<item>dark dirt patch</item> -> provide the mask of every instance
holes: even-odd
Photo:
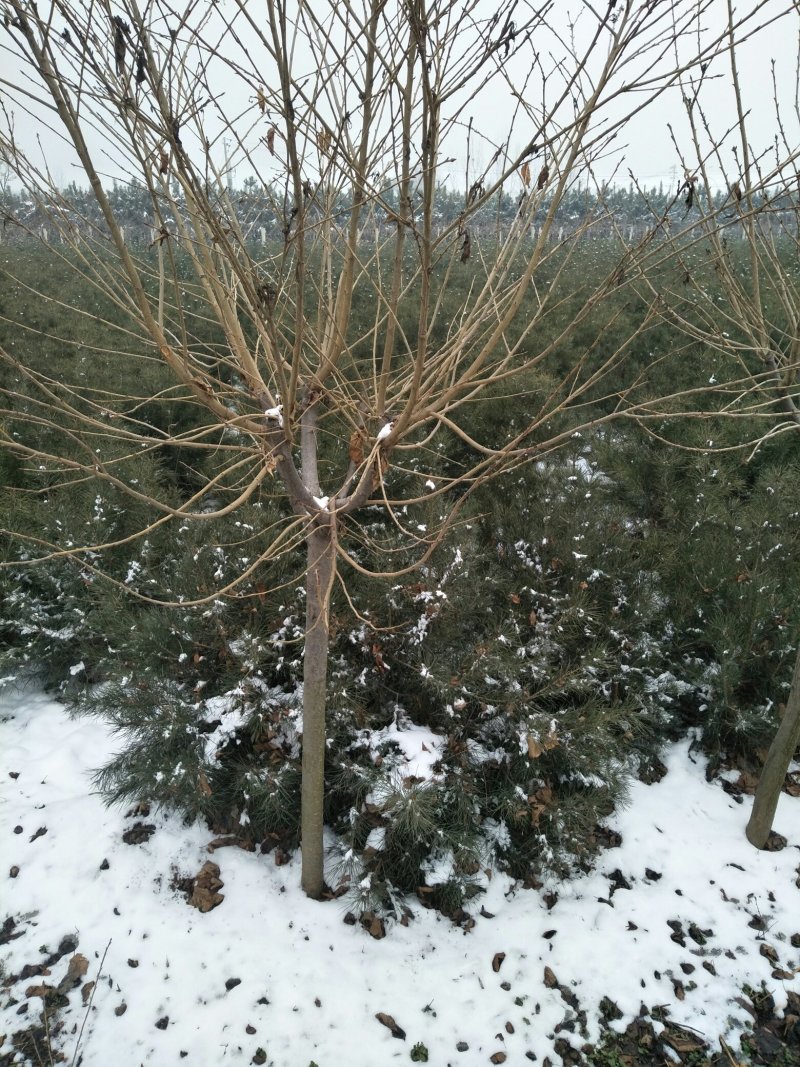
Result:
[[[74,935],[66,935],[52,952],[45,945],[40,950],[41,962],[25,964],[18,975],[8,975],[3,979],[2,992],[9,1005],[19,1004],[17,1011],[24,1028],[6,1035],[6,1041],[0,1049],[0,1067],[10,1067],[11,1063],[37,1065],[64,1062],[65,1056],[55,1048],[65,1023],[59,1017],[60,1010],[69,1004],[69,991],[78,985],[85,971],[85,958],[75,954],[78,942]],[[24,924],[9,917],[2,926],[6,942],[27,932]],[[65,974],[56,986],[51,970],[67,955],[73,956]],[[31,984],[31,979],[45,979]]]
[[[753,1017],[752,1027],[740,1036],[738,1049],[726,1042],[681,1027],[662,1017],[663,1029],[659,1023],[659,1009],[648,1011],[643,1005],[641,1014],[620,1033],[608,1030],[603,1040],[596,1046],[582,1046],[580,1059],[571,1058],[569,1062],[588,1067],[673,1067],[676,1063],[690,1067],[730,1067],[734,1062],[757,1067],[800,1067],[800,994],[788,992],[786,1012],[777,1013],[773,997],[765,990],[756,991],[747,989],[739,1002]]]
[[[133,845],[141,844],[147,841],[156,832],[156,826],[153,824],[146,824],[141,822],[137,822],[130,828],[123,833],[122,839],[126,844]]]

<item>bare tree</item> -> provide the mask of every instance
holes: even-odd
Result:
[[[772,113],[766,123],[764,111],[748,105],[748,89],[763,76],[743,68],[734,45],[733,6],[727,2],[731,48],[712,65],[704,64],[680,77],[688,134],[685,142],[672,130],[684,175],[676,196],[678,218],[665,223],[664,261],[673,267],[648,278],[649,293],[660,300],[664,313],[679,330],[720,355],[721,367],[719,381],[722,414],[750,423],[754,415],[766,420],[767,428],[746,445],[753,452],[780,435],[796,436],[800,429],[800,295],[795,266],[800,248],[800,115],[783,94],[787,74],[771,62]],[[781,789],[800,739],[800,643],[795,635],[797,649],[793,677],[780,722],[762,769],[746,834],[757,848],[767,847]],[[707,92],[718,92],[720,79],[727,89],[726,128],[721,127],[719,101],[713,113],[706,105]],[[800,8],[795,1],[788,13],[796,30]],[[800,55],[796,57],[795,82],[800,75]]]
[[[570,321],[560,320],[562,273],[599,217],[596,209],[559,243],[556,224],[564,194],[592,173],[628,120],[690,69],[731,48],[757,25],[756,9],[724,32],[697,34],[712,2],[587,4],[579,21],[559,26],[558,5],[512,2],[504,13],[475,0],[293,4],[272,0],[259,7],[238,0],[216,5],[34,3],[4,0],[5,25],[19,73],[5,80],[4,158],[67,243],[66,258],[116,308],[108,339],[124,359],[167,370],[170,381],[154,396],[198,405],[205,414],[201,427],[173,436],[148,424],[135,397],[118,395],[114,380],[86,387],[58,381],[7,351],[2,358],[34,397],[21,414],[19,385],[7,387],[3,444],[35,463],[48,464],[64,480],[88,477],[109,481],[151,506],[154,523],[217,518],[275,483],[290,506],[283,524],[265,533],[264,549],[237,579],[243,582],[278,556],[304,546],[307,596],[303,691],[302,884],[312,898],[323,890],[322,816],[330,597],[334,585],[364,566],[354,546],[370,537],[358,514],[367,505],[380,505],[416,552],[416,566],[429,559],[473,488],[568,441],[577,428],[597,426],[631,411],[624,364],[651,317],[609,353],[598,342],[572,354],[567,371],[552,375],[550,363],[652,253],[650,239],[618,251]],[[178,507],[126,479],[123,464],[97,456],[97,444],[112,437],[131,453],[166,442],[222,456],[221,470]],[[522,429],[501,442],[481,440],[471,414],[487,390],[515,392],[550,372],[543,400]],[[137,255],[128,245],[107,188],[111,178],[144,182],[153,207],[153,250]],[[101,221],[80,220],[53,180],[46,156],[67,145],[96,198]],[[256,248],[257,223],[232,195],[232,170],[249,175],[281,233],[277,248]],[[479,241],[475,224],[503,189],[519,199],[516,218],[491,248]],[[452,433],[473,458],[456,472],[438,461],[437,442]],[[412,531],[405,509],[438,500],[443,517],[436,528]],[[438,196],[454,181],[464,182],[463,209],[454,221],[438,217]],[[49,146],[43,155],[16,132],[27,114],[42,128]],[[40,544],[30,553],[35,561],[107,547]],[[30,422],[64,430],[47,448],[25,442]],[[188,305],[200,297],[217,339],[202,335]],[[236,582],[212,595],[235,595]]]

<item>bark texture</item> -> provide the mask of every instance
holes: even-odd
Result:
[[[307,536],[307,570],[306,581],[307,595],[304,670],[301,809],[302,888],[309,897],[319,899],[323,889],[323,817],[326,734],[326,694],[329,634],[329,605],[335,565],[335,551],[331,523],[320,520]]]
[[[755,794],[752,812],[746,828],[746,835],[750,843],[760,850],[766,846],[771,830],[780,794],[789,766],[800,740],[800,649],[798,649],[791,688],[785,711],[768,753]]]

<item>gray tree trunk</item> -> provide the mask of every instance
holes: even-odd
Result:
[[[323,814],[326,735],[326,695],[329,637],[329,604],[335,564],[335,551],[330,523],[316,525],[307,538],[307,591],[304,669],[301,808],[302,888],[309,897],[319,899],[323,889]]]
[[[800,739],[800,648],[798,648],[792,683],[785,710],[776,734],[772,742],[757,786],[751,815],[746,828],[746,836],[750,843],[760,850],[766,846],[771,830],[780,794],[787,771]]]

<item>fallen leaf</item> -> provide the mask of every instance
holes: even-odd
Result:
[[[497,952],[494,956],[492,962],[492,969],[495,973],[499,972],[499,971],[506,956],[505,952]]]
[[[194,879],[192,891],[188,899],[188,903],[205,914],[223,902],[225,896],[217,891],[225,884],[219,879],[220,869],[214,862],[206,861]]]
[[[533,759],[537,759],[544,753],[544,747],[529,733],[527,740],[527,749],[529,758]]]
[[[385,924],[379,916],[373,916],[367,928],[369,935],[375,939],[383,939],[386,935]]]
[[[89,965],[88,959],[80,953],[75,953],[71,958],[69,962],[65,979],[70,981],[73,986],[87,973]]]
[[[255,846],[253,842],[241,838],[234,835],[226,835],[215,838],[207,846],[207,851],[212,854],[219,848],[234,846],[250,852],[255,851]]]
[[[689,1054],[707,1048],[707,1044],[701,1039],[693,1036],[683,1031],[665,1030],[662,1036],[662,1040],[666,1043],[678,1054]]]
[[[406,1038],[406,1032],[399,1026],[391,1015],[383,1012],[379,1012],[374,1016],[379,1022],[390,1030],[393,1037],[403,1040]]]
[[[771,945],[763,941],[759,948],[760,955],[766,958],[774,964],[778,964],[778,954],[775,948]]]
[[[550,989],[556,988],[558,984],[557,978],[552,970],[549,966],[545,966],[543,980],[546,987]]]
[[[747,795],[754,795],[758,784],[758,776],[742,770],[736,783],[737,788]]]
[[[36,997],[46,997],[47,994],[54,991],[54,987],[43,983],[39,985],[32,985],[27,987],[25,991],[25,995],[27,998]]]

